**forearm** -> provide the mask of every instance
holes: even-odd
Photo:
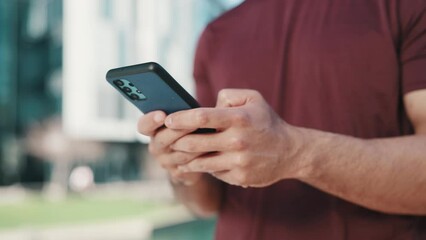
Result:
[[[208,174],[203,174],[202,178],[197,182],[193,185],[188,186],[182,183],[174,183],[172,180],[172,185],[176,198],[180,201],[192,212],[196,215],[202,217],[209,217],[215,215],[219,210],[221,204],[222,196],[222,187],[219,181]]]
[[[426,214],[426,136],[415,135],[413,136],[366,140],[312,130],[301,129],[307,140],[304,158],[309,160],[310,170],[303,173],[301,180],[322,190],[368,208],[388,213],[405,214]]]

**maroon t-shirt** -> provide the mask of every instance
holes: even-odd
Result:
[[[426,0],[248,0],[236,8],[226,13],[208,25],[201,37],[196,55],[194,74],[197,84],[197,97],[203,105],[214,106],[218,90],[225,88],[246,88],[258,90],[279,115],[290,124],[363,138],[380,138],[412,134],[413,130],[405,112],[402,98],[405,93],[426,87]],[[249,240],[287,239],[292,240],[339,240],[348,239],[355,240],[426,239],[426,217],[390,215],[370,210],[335,197],[296,180],[284,180],[265,188],[242,188],[225,184],[223,204],[218,220],[216,239]]]

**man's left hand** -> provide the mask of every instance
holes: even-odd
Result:
[[[267,186],[286,178],[297,178],[308,166],[301,158],[303,142],[303,134],[296,128],[286,123],[275,113],[258,92],[251,90],[226,89],[219,93],[216,108],[201,108],[178,112],[170,115],[166,119],[165,123],[168,128],[178,130],[204,128],[211,128],[216,129],[216,133],[196,134],[190,134],[181,138],[170,147],[175,150],[190,153],[206,153],[186,164],[178,166],[182,172],[206,172],[230,184],[246,187],[258,187]]]

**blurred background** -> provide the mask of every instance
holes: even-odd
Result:
[[[136,123],[140,113],[106,83],[105,76],[108,69],[150,61],[160,62],[191,94],[194,89],[192,75],[193,55],[199,35],[207,23],[225,11],[239,4],[241,0],[0,0],[0,239],[34,240],[61,239],[212,239],[215,219],[204,220],[196,219],[174,200],[165,174],[148,154],[146,146],[147,139],[137,134]]]

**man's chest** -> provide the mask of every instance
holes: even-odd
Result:
[[[248,24],[243,22],[230,24],[230,28],[234,28],[234,34],[228,34],[224,37],[217,36],[212,60],[209,67],[214,88],[219,89],[232,87],[239,88],[254,88],[267,95],[275,88],[290,88],[299,91],[308,88],[315,88],[319,90],[338,88],[345,92],[361,91],[366,88],[371,88],[375,89],[385,83],[396,86],[398,74],[398,60],[397,31],[394,27],[395,11],[383,6],[384,2],[379,0],[337,1],[330,0],[318,1],[300,0],[298,4],[294,1],[282,1],[283,3],[264,15],[262,23]]]

